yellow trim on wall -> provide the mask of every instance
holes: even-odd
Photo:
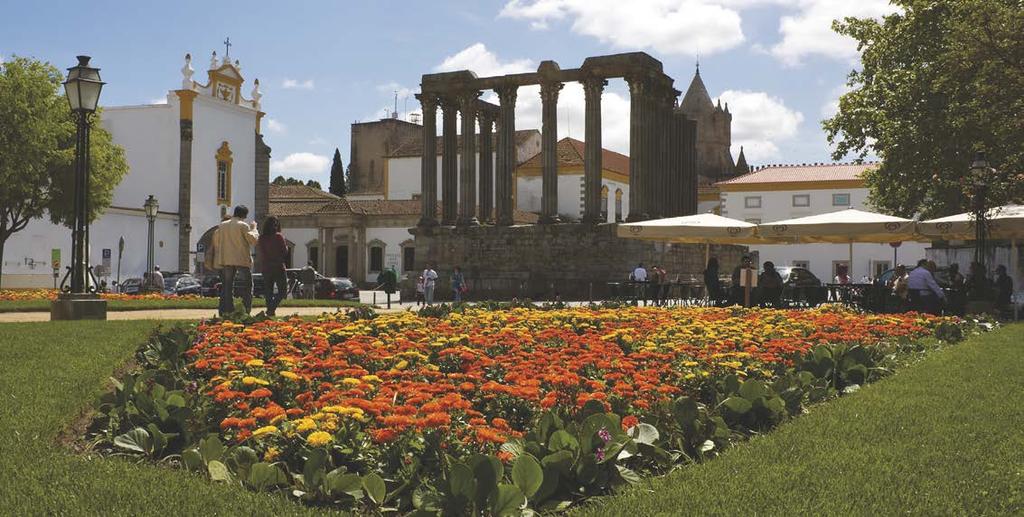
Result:
[[[232,101],[236,104],[240,104],[241,94],[241,86],[244,81],[241,77],[240,73],[232,64],[225,64],[214,70],[208,70],[209,89],[214,97],[225,101],[218,91],[218,86],[222,83],[232,88]],[[239,76],[238,78],[227,75],[223,70],[229,69]]]
[[[218,149],[215,156],[215,162],[217,166],[215,180],[216,178],[215,191],[218,205],[231,205],[232,175],[232,152],[227,141],[223,141],[221,145]],[[221,162],[225,164],[225,182],[224,197],[220,196],[219,187],[219,170]]]
[[[699,193],[698,196],[698,201],[719,201],[720,197],[719,193]]]
[[[175,93],[178,97],[180,102],[179,117],[182,120],[192,120],[193,116],[193,111],[194,99],[198,96],[198,92],[190,90],[176,90]]]
[[[735,184],[723,183],[715,185],[723,192],[739,192],[772,191],[811,190],[822,190],[856,188],[866,188],[864,180],[860,179],[854,180],[838,180],[804,181],[760,183],[745,183]]]

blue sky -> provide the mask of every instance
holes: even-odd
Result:
[[[179,85],[184,53],[193,53],[196,78],[203,79],[211,50],[223,55],[225,36],[232,38],[231,56],[240,60],[248,94],[252,79],[259,77],[267,119],[263,132],[273,150],[272,173],[326,181],[329,156],[337,146],[348,164],[349,123],[379,118],[390,109],[397,89],[400,117],[419,107],[413,97],[422,74],[440,70],[468,68],[485,75],[535,69],[541,60],[554,59],[566,68],[578,66],[586,56],[641,50],[662,61],[679,90],[687,90],[699,54],[702,76],[712,97],[728,103],[733,115],[734,156],[742,144],[751,164],[829,161],[829,151],[819,121],[829,114],[856,59],[854,43],[831,33],[830,20],[845,16],[879,16],[894,10],[883,0],[631,0],[370,1],[217,2],[184,0],[171,3],[112,1],[3,2],[0,6],[0,59],[14,54],[47,60],[62,69],[72,65],[76,54],[90,54],[107,84],[102,99],[103,105],[151,104]],[[628,95],[622,81],[612,81],[604,97],[605,146],[627,154]],[[567,86],[559,105],[559,133],[583,137],[582,91]],[[532,90],[522,89],[517,107],[518,128],[539,127],[539,100]]]

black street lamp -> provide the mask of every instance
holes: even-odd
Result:
[[[77,132],[76,136],[72,240],[72,259],[70,269],[71,284],[51,306],[51,319],[106,319],[106,302],[96,295],[96,282],[88,282],[91,275],[88,254],[88,220],[89,164],[89,133],[91,118],[97,109],[100,93],[104,84],[100,79],[99,68],[89,67],[90,56],[77,56],[78,65],[68,69],[67,79],[64,83],[65,91],[71,110],[75,116]]]
[[[158,212],[159,205],[157,200],[151,193],[144,203],[144,209],[148,223],[147,252],[146,277],[151,283],[155,263],[154,256],[154,225]]]
[[[991,169],[984,153],[980,151],[976,153],[971,166],[971,175],[973,198],[973,207],[975,218],[975,261],[980,269],[979,273],[986,273],[986,252],[988,232],[987,211],[987,200],[989,188],[988,181]]]

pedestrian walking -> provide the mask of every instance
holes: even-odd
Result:
[[[456,303],[462,303],[464,294],[468,291],[464,276],[459,266],[455,266],[451,278],[451,284],[453,291],[453,301]]]
[[[240,295],[246,313],[251,312],[253,287],[252,280],[252,247],[258,240],[259,235],[255,221],[246,221],[249,211],[245,205],[239,205],[234,208],[232,217],[220,223],[214,233],[212,240],[213,262],[214,268],[221,270],[222,286],[220,296],[219,312],[222,317],[234,313],[233,287],[237,277],[239,283]]]
[[[432,305],[434,301],[434,294],[436,283],[438,276],[437,271],[428,265],[423,271],[422,276],[424,283],[424,300],[426,305]]]
[[[281,226],[278,218],[269,215],[264,222],[257,243],[257,251],[260,257],[260,263],[264,281],[264,295],[267,307],[266,314],[272,317],[276,315],[276,309],[287,294],[288,290],[285,264],[288,252],[286,242],[281,232]]]

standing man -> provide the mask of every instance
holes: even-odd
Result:
[[[160,269],[160,265],[155,265],[150,279],[152,283],[152,288],[158,293],[162,294],[165,288],[165,281]]]
[[[219,310],[221,317],[234,312],[233,289],[236,276],[240,279],[241,297],[247,315],[251,311],[253,286],[251,269],[253,265],[251,248],[257,241],[259,236],[255,221],[244,221],[250,211],[243,204],[235,207],[231,218],[220,223],[212,238],[214,258],[214,267],[221,270],[222,285]]]
[[[422,274],[424,289],[425,304],[429,306],[433,304],[435,287],[438,276],[437,272],[429,265],[428,265]]]
[[[636,299],[639,305],[641,298],[645,306],[647,302],[645,293],[648,274],[647,270],[644,268],[642,263],[639,263],[630,275],[630,280],[635,283]]]
[[[302,294],[302,298],[307,299],[315,299],[315,288],[316,272],[311,261],[308,261],[306,266],[299,272],[299,281],[301,285]]]
[[[912,309],[917,311],[936,315],[940,313],[941,304],[945,299],[945,295],[936,282],[926,259],[922,259],[917,262],[917,267],[908,274],[908,291]]]

